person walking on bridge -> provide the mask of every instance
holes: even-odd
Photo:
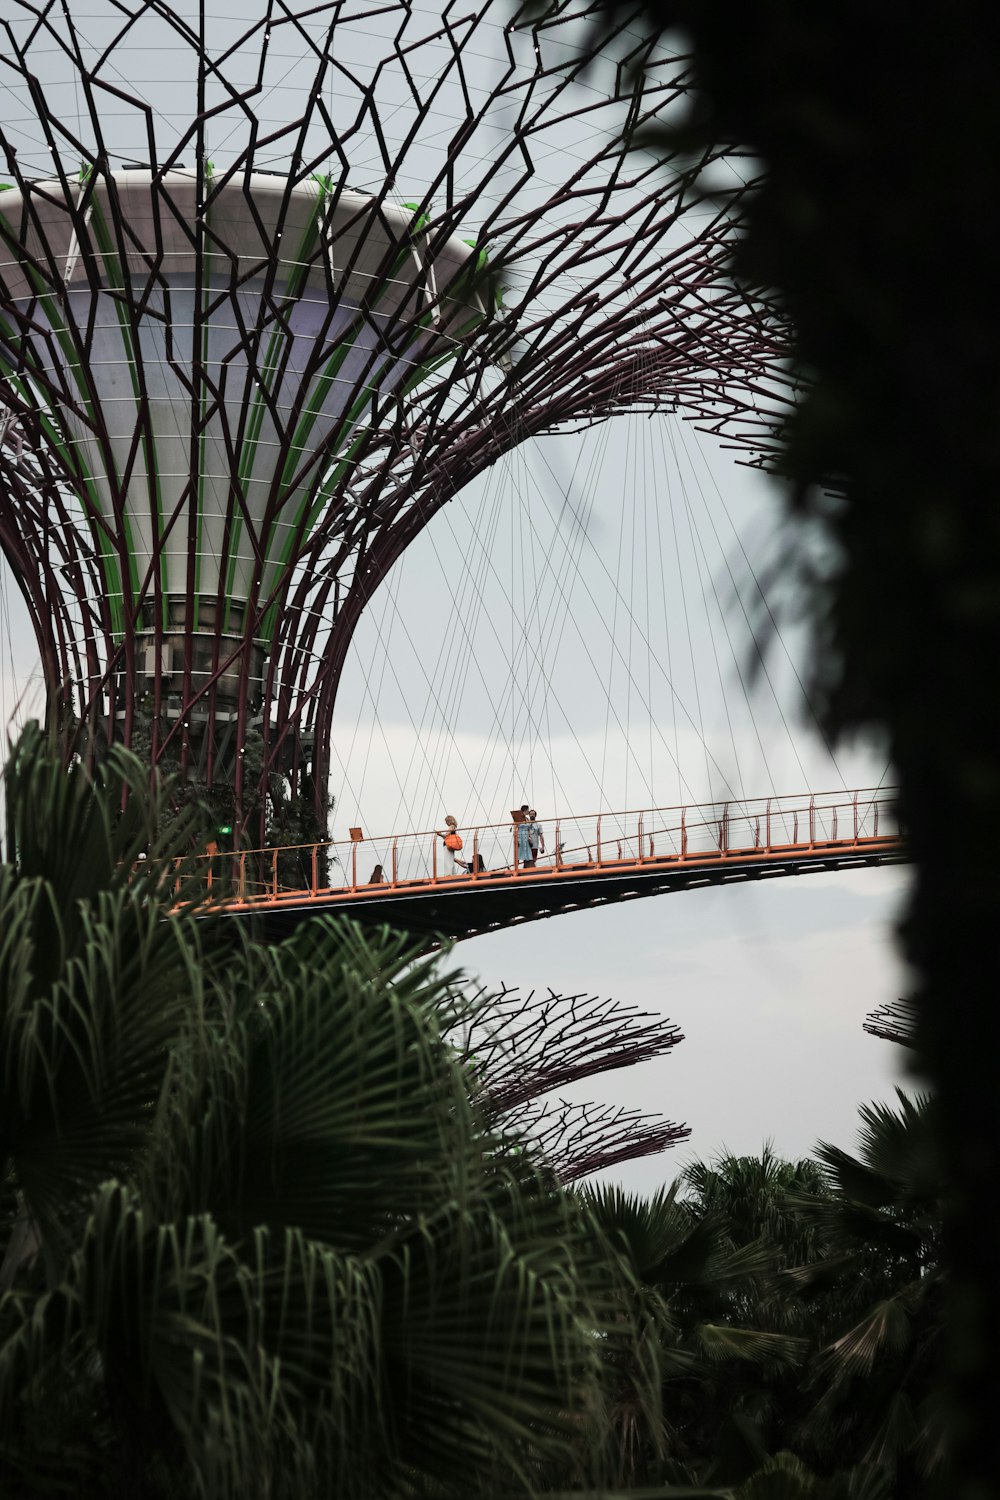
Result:
[[[530,843],[527,830],[529,819],[529,807],[526,803],[521,805],[519,812],[512,812],[516,835],[516,854],[518,865],[526,866],[531,857]]]
[[[543,831],[536,820],[538,814],[532,808],[528,813],[528,820],[524,827],[526,831],[529,851],[529,855],[525,862],[526,866],[532,868],[536,866],[539,853],[545,852]]]
[[[463,840],[457,830],[457,820],[451,815],[447,815],[445,819],[445,829],[437,831],[437,835],[442,839],[444,847],[444,857],[440,874],[445,875],[456,874],[459,869],[468,870],[458,859],[457,855],[463,849]]]

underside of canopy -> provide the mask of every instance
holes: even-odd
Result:
[[[72,189],[54,179],[0,197],[7,249],[0,252],[0,285],[5,311],[0,370],[38,408],[40,432],[92,525],[115,630],[121,636],[131,615],[148,631],[156,616],[165,630],[188,598],[193,630],[241,630],[250,605],[255,636],[266,643],[282,581],[336,489],[361,434],[393,421],[406,394],[437,361],[447,360],[485,312],[485,276],[476,276],[477,254],[454,235],[434,242],[417,212],[340,190],[318,176],[296,184],[261,172],[217,185],[189,173],[128,170],[87,176]]]

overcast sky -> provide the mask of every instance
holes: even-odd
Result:
[[[809,675],[808,642],[792,576],[774,569],[784,535],[777,491],[675,416],[619,420],[587,434],[538,441],[516,451],[439,515],[385,582],[358,631],[338,703],[334,749],[334,835],[357,823],[373,834],[432,828],[450,811],[464,824],[497,821],[526,800],[544,817],[877,784],[891,776],[877,748],[855,746],[832,755],[821,741],[802,687]],[[691,1143],[666,1158],[625,1168],[621,1179],[646,1189],[672,1175],[680,1161],[719,1150],[754,1151],[769,1139],[781,1153],[802,1155],[821,1137],[852,1145],[858,1104],[891,1092],[899,1051],[862,1033],[865,1012],[907,991],[891,936],[908,877],[897,868],[680,893],[561,917],[467,942],[456,958],[482,980],[614,996],[671,1017],[686,1038],[665,1060],[588,1085],[584,1092],[657,1111],[692,1126]],[[8,572],[0,589],[0,714],[7,723],[41,705],[29,630]],[[762,663],[753,636],[771,609],[781,626]],[[174,106],[152,57],[143,84],[165,111]],[[279,115],[297,74],[290,68],[267,104]],[[359,56],[374,43],[359,31]],[[114,14],[104,0],[87,11]]]

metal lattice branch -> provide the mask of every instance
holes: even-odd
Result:
[[[658,1116],[619,1106],[560,1102],[516,1110],[504,1122],[504,1133],[514,1144],[524,1140],[543,1157],[563,1182],[574,1182],[625,1162],[657,1154],[690,1138],[690,1127],[675,1124]]]
[[[866,1016],[863,1026],[865,1032],[878,1038],[891,1041],[908,1048],[913,1048],[918,1015],[915,1003],[910,999],[902,997],[877,1008]]]
[[[496,994],[483,987],[470,996],[453,994],[446,1032],[450,1044],[456,1047],[477,1088],[487,1122],[508,1139],[530,1141],[567,1182],[620,1162],[660,1152],[688,1137],[688,1128],[642,1112],[613,1106],[551,1100],[551,1095],[577,1081],[636,1065],[666,1054],[683,1039],[678,1027],[663,1018],[598,996],[560,994],[551,989],[522,996],[518,987],[505,986]]]
[[[624,152],[620,130],[651,127],[679,104],[688,88],[684,58],[664,58],[635,77],[637,42],[622,19],[603,58],[589,56],[587,4],[561,0],[538,19],[489,2],[467,16],[420,6],[376,10],[342,1],[267,9],[242,32],[220,19],[196,29],[172,6],[15,2],[0,30],[1,143],[8,181],[0,199],[0,538],[33,615],[51,700],[91,732],[148,745],[153,760],[175,751],[184,770],[231,783],[238,816],[247,817],[275,772],[322,808],[336,689],[357,620],[393,562],[447,500],[526,438],[598,423],[620,412],[671,409],[765,454],[787,400],[780,329],[731,282],[726,269],[741,192],[717,205],[671,164]],[[155,78],[159,56],[181,60],[168,92]],[[260,741],[252,773],[239,752]]]
[[[665,1019],[609,999],[583,994],[565,995],[550,989],[522,997],[518,987],[505,987],[498,993],[490,994],[485,1027],[478,1006],[488,995],[484,987],[473,998],[473,1012],[457,1042],[464,1058],[473,1065],[482,1082],[491,1118],[497,1118],[579,1080],[641,1063],[666,1054],[683,1039],[678,1027]]]

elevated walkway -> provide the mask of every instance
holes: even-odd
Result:
[[[369,838],[358,828],[351,840],[205,857],[205,876],[215,911],[254,921],[262,936],[276,938],[318,912],[344,912],[365,923],[392,925],[425,937],[460,939],[531,920],[635,898],[705,886],[902,862],[907,855],[896,817],[894,790],[884,788],[540,820],[543,850],[532,865],[519,856],[516,829],[511,823],[460,828],[463,846],[456,856],[465,868],[456,867],[437,830]]]

